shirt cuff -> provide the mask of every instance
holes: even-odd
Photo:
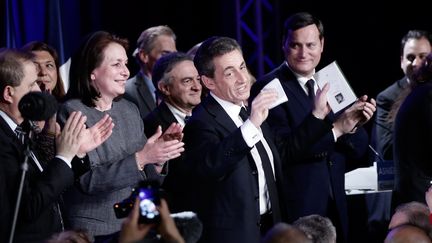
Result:
[[[240,128],[241,130],[242,135],[246,143],[249,147],[253,147],[256,143],[260,141],[262,137],[260,130],[253,125],[253,123],[248,119],[247,119]]]
[[[58,155],[55,156],[55,157],[60,159],[64,161],[70,168],[72,168],[71,161],[72,160],[69,160],[62,156]]]

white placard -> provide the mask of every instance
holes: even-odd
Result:
[[[262,88],[264,89],[262,90],[268,89],[272,89],[276,91],[277,91],[278,97],[276,101],[269,106],[269,109],[271,109],[284,102],[288,101],[288,99],[278,78],[275,78]]]
[[[328,102],[333,112],[336,113],[341,110],[355,102],[357,98],[354,92],[336,62],[336,60],[319,71],[315,73],[314,77],[317,83],[318,87],[322,88],[326,83],[330,83],[330,88],[327,95]]]

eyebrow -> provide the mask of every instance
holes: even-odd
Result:
[[[226,66],[228,67],[224,68],[224,72],[227,70],[231,69],[235,69],[235,66],[231,65],[232,66]],[[244,66],[245,65],[246,65],[245,61],[241,61],[243,62],[240,64],[240,67]]]
[[[32,62],[40,64],[41,63],[55,63],[55,61],[53,60],[41,61],[37,61],[35,60]]]
[[[114,59],[114,61],[121,62],[123,61],[128,62],[128,61],[127,57],[126,59],[118,58],[116,59]]]

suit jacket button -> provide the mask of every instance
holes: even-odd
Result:
[[[257,175],[258,173],[258,171],[257,170],[253,170],[252,173],[253,175]]]
[[[333,166],[333,162],[331,161],[329,161],[329,165],[332,166]]]

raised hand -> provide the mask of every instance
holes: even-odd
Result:
[[[168,205],[165,199],[161,199],[160,204],[158,207],[159,213],[160,211],[161,222],[158,227],[158,231],[163,239],[167,242],[183,243],[185,242],[177,228],[175,223],[172,217],[171,217]]]
[[[138,223],[139,215],[139,198],[137,197],[134,204],[133,208],[129,215],[123,222],[119,238],[119,243],[129,243],[138,242],[144,239],[144,238],[153,226],[152,224],[140,224]]]
[[[162,163],[168,160],[173,159],[179,157],[184,150],[184,143],[179,140],[175,139],[167,141],[163,138],[162,134],[162,130],[160,125],[155,133],[155,134],[148,139],[147,142],[141,150],[136,153],[136,157],[139,168],[143,168],[145,164],[152,163]],[[172,131],[177,131],[174,126]]]
[[[322,89],[318,89],[318,90],[315,97],[314,103],[314,107],[312,113],[314,116],[320,119],[324,119],[327,116],[331,109],[327,101],[327,93],[330,87],[328,82],[323,87]]]
[[[369,121],[373,114],[376,110],[376,103],[374,99],[371,99],[369,103],[367,100],[368,96],[364,95],[358,99],[351,107],[345,110],[337,120],[333,123],[335,131],[337,137],[347,133],[351,133],[355,131],[357,127],[358,127]]]
[[[77,155],[80,157],[84,157],[86,153],[91,151],[100,145],[108,139],[112,133],[112,128],[113,130],[114,124],[111,118],[106,114],[105,116],[90,128],[85,129],[82,136],[82,142]]]
[[[363,96],[359,98],[364,102],[362,111],[362,115],[357,126],[360,126],[364,124],[371,119],[373,115],[376,110],[376,101],[372,98],[369,103],[367,100],[367,95],[363,95]]]
[[[183,137],[183,135],[182,130],[183,130],[182,126],[178,123],[172,123],[163,134],[162,137],[165,141],[176,140],[182,141]]]
[[[255,126],[255,127],[259,128],[266,118],[267,118],[270,105],[276,101],[278,97],[278,93],[275,90],[271,89],[267,89],[263,90],[256,96],[252,102],[251,107],[251,113],[249,119]]]
[[[85,130],[85,126],[86,116],[83,116],[81,112],[72,112],[66,122],[62,132],[56,137],[57,154],[71,161],[77,153],[81,144],[82,140],[83,132]]]

